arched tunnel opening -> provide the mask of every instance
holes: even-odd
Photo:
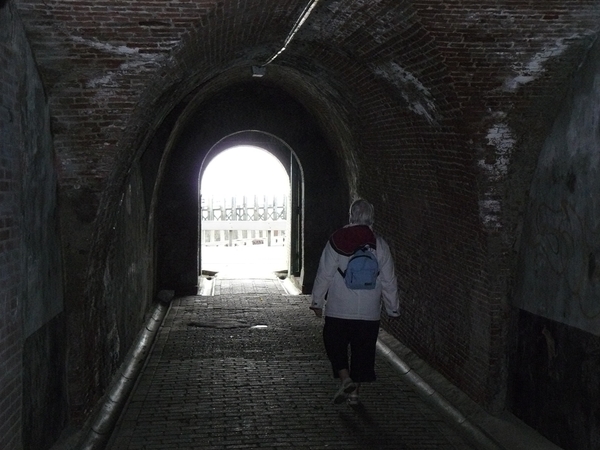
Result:
[[[200,274],[208,278],[214,276],[234,278],[269,277],[275,275],[284,277],[289,273],[290,250],[289,240],[291,225],[289,220],[290,180],[288,173],[279,160],[269,152],[258,147],[241,145],[226,149],[216,155],[209,155],[200,175],[200,222],[199,229],[200,239],[199,256]]]
[[[344,161],[331,143],[331,135],[297,99],[281,88],[254,80],[234,84],[205,99],[190,112],[181,126],[182,131],[165,158],[160,191],[156,205],[157,229],[157,277],[158,289],[170,289],[180,293],[195,293],[202,270],[202,254],[195,249],[201,248],[201,200],[198,196],[200,179],[197,174],[202,174],[212,159],[221,152],[236,146],[249,145],[263,149],[273,155],[285,169],[289,178],[288,218],[289,224],[287,268],[283,268],[301,291],[310,292],[310,284],[316,270],[321,246],[332,231],[346,220],[350,186]],[[306,239],[310,239],[311,245],[306,246]]]

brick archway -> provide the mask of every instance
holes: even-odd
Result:
[[[322,246],[333,229],[346,221],[350,194],[350,177],[346,172],[343,160],[323,134],[314,117],[293,97],[279,88],[258,83],[243,83],[230,87],[194,106],[195,110],[185,115],[186,121],[181,127],[181,133],[164,158],[161,185],[157,199],[156,215],[157,245],[157,288],[196,294],[200,267],[198,236],[198,197],[199,175],[212,156],[225,149],[237,144],[255,145],[269,151],[291,170],[292,202],[295,211],[290,271],[304,292],[310,292]],[[256,114],[256,105],[260,105],[260,114]]]

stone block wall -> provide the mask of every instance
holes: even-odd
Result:
[[[599,172],[600,124],[600,45],[596,42],[575,77],[541,152],[531,186],[520,246],[517,276],[511,302],[518,309],[518,324],[510,361],[511,382],[509,400],[516,414],[558,444],[567,448],[590,450],[600,447],[600,393],[598,388],[600,363],[600,273],[598,258],[600,246],[600,200],[596,194],[600,188]]]
[[[55,160],[50,129],[49,112],[44,90],[21,22],[12,3],[8,2],[0,7],[0,251],[0,368],[0,449],[47,449],[56,441],[67,421],[65,318],[63,314],[61,255],[57,216],[57,189]]]

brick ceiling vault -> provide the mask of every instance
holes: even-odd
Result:
[[[271,81],[295,96],[321,122],[340,151],[346,151],[349,162],[367,156],[370,148],[412,153],[428,159],[439,157],[427,144],[437,140],[461,156],[452,160],[471,166],[478,183],[481,220],[490,227],[496,226],[498,187],[510,177],[512,166],[525,147],[538,150],[570,79],[595,38],[600,22],[600,3],[596,0],[495,1],[487,0],[424,1],[381,0],[321,1],[287,48],[266,70]],[[69,189],[84,185],[100,192],[112,178],[126,171],[170,111],[192,93],[199,98],[250,75],[250,66],[266,63],[281,47],[309,1],[305,0],[128,0],[16,0],[16,4],[35,55],[50,104],[61,189]],[[520,175],[532,172],[532,158],[522,157],[522,167],[512,171]],[[352,134],[361,145],[360,153],[353,145]]]

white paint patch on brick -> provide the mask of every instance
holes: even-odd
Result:
[[[485,227],[493,229],[497,229],[501,228],[500,214],[501,210],[501,203],[497,200],[488,198],[479,201],[479,211],[480,219]]]
[[[97,50],[117,56],[124,56],[128,60],[120,65],[118,71],[110,71],[102,76],[91,79],[85,85],[90,88],[107,87],[116,87],[117,83],[114,82],[114,78],[122,72],[132,71],[135,72],[141,72],[154,69],[156,67],[148,67],[156,65],[165,59],[165,55],[157,54],[140,53],[138,48],[132,48],[125,46],[116,46],[109,44],[87,39],[77,36],[71,36],[71,39],[76,42],[81,43]]]
[[[358,198],[359,196],[358,192],[359,172],[359,167],[357,159],[357,148],[351,148],[350,151],[344,153],[348,156],[345,159],[349,181],[349,190],[352,198]]]
[[[138,57],[141,59],[133,60],[129,60],[123,63],[119,66],[118,71],[111,71],[100,77],[93,78],[87,82],[86,86],[91,88],[104,87],[114,87],[118,85],[113,79],[125,72],[141,73],[156,69],[156,67],[164,57],[163,55],[149,55],[145,54]]]
[[[127,61],[119,66],[119,70],[125,71],[139,69],[137,68],[141,68],[145,71],[148,66],[152,66],[159,62],[159,59],[164,59],[161,57],[157,58],[149,59],[145,58],[142,60]]]
[[[130,55],[139,53],[139,48],[132,48],[125,46],[114,46],[110,44],[91,40],[83,38],[79,36],[71,36],[71,39],[75,42],[81,43],[95,49],[110,53],[117,55]]]
[[[344,31],[344,37],[346,37],[365,25],[366,20],[370,17],[366,15],[363,21],[357,19],[358,17],[357,13],[364,11],[377,11],[379,6],[386,0],[356,0],[352,2],[342,1],[335,1],[330,3],[327,8],[331,14],[314,14],[308,22],[307,27],[322,34],[326,34],[332,36],[339,32],[343,27]]]
[[[107,75],[100,77],[94,79],[87,82],[86,87],[91,88],[95,88],[100,86],[104,86],[106,87],[112,84],[112,85],[116,87],[116,83],[113,82],[114,74],[113,72],[109,72]]]
[[[518,90],[521,86],[531,82],[538,78],[545,70],[544,66],[546,62],[555,57],[559,56],[567,50],[569,45],[566,41],[581,37],[578,35],[573,35],[568,37],[556,39],[553,43],[547,46],[539,52],[532,56],[531,59],[524,64],[520,63],[514,63],[512,67],[516,75],[506,80],[503,87],[504,91],[511,92]]]
[[[415,113],[426,118],[429,123],[433,125],[438,123],[438,115],[436,106],[430,91],[412,74],[403,69],[400,65],[393,61],[385,65],[374,68],[374,73],[378,75],[394,85],[399,90],[401,95],[408,104],[409,109]]]
[[[138,73],[155,69],[158,61],[154,60],[146,60],[142,61],[130,61],[120,64],[118,71],[112,71],[103,76],[92,79],[87,82],[86,86],[91,88],[106,87],[117,87],[118,83],[114,81],[115,78],[121,75],[125,72],[129,72]]]
[[[511,155],[516,142],[509,127],[505,124],[501,123],[497,123],[490,128],[486,137],[488,141],[488,145],[495,147],[496,151],[496,155],[495,162],[491,164],[487,163],[484,159],[479,161],[479,166],[485,170],[491,178],[497,180],[506,175],[509,167]]]
[[[486,160],[480,160],[478,164],[487,174],[490,181],[498,181],[507,175],[516,141],[509,126],[502,122],[494,124],[489,130],[486,137],[488,145],[495,148],[495,161],[487,164]],[[496,199],[492,191],[489,191],[484,194],[484,199],[479,201],[479,214],[483,225],[490,229],[498,229],[502,227],[501,220],[501,202]],[[504,117],[505,113],[499,113],[495,115],[498,118]]]

